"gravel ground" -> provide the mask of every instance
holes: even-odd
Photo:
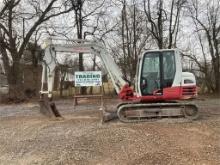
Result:
[[[200,109],[201,116],[198,120],[191,122],[180,119],[163,119],[156,122],[147,122],[135,124],[128,124],[122,123],[117,120],[102,124],[101,119],[98,100],[88,105],[86,100],[82,100],[79,105],[74,110],[72,100],[60,100],[56,101],[57,106],[64,118],[62,119],[49,119],[43,116],[39,112],[39,107],[36,102],[10,105],[0,105],[0,164],[17,164],[15,165],[38,164],[52,165],[69,164],[86,165],[90,164],[105,165],[123,164],[134,165],[139,164],[156,165],[175,164],[177,165],[196,164],[200,165],[205,164],[216,165],[220,164],[220,98],[207,98],[203,100],[196,101]],[[116,103],[114,99],[106,101],[106,108],[111,109]]]

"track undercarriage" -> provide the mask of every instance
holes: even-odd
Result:
[[[151,103],[131,102],[123,102],[119,104],[118,104],[116,108],[116,111],[112,111],[104,110],[103,112],[103,116],[102,121],[104,122],[109,121],[115,118],[117,118],[122,122],[128,123],[137,122],[150,121],[159,119],[164,118],[186,118],[190,120],[194,120],[198,118],[199,114],[197,106],[191,103],[168,102],[158,103]],[[49,117],[61,117],[61,115],[56,107],[55,103],[54,102],[47,99],[42,99],[39,101],[40,105],[40,112],[45,115]]]
[[[189,103],[180,103],[176,102],[170,103],[137,103],[128,102],[124,103],[118,104],[117,109],[117,117],[118,117],[120,121],[128,123],[137,122],[150,121],[154,119],[169,118],[186,118],[190,120],[194,120],[198,118],[199,115],[197,106],[193,104]],[[108,116],[103,116],[103,121],[108,121],[111,119],[111,115],[113,119],[116,115],[113,113],[109,113]]]

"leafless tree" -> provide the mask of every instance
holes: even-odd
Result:
[[[146,47],[148,41],[150,36],[146,29],[145,18],[145,16],[143,12],[138,4],[138,1],[133,0],[132,2],[125,0],[119,1],[121,0],[118,1],[118,7],[122,9],[121,10],[120,17],[118,17],[117,32],[113,32],[111,39],[113,44],[110,46],[111,50],[112,55],[113,54],[114,58],[121,68],[123,73],[125,77],[123,77],[132,83],[130,84],[133,84],[136,71],[137,61],[138,63],[138,57],[143,49]]]
[[[100,10],[103,5],[105,1],[105,0],[100,1],[82,0],[70,0],[70,5],[73,9],[74,11],[74,16],[76,31],[78,40],[79,39],[85,39],[88,33],[91,34],[89,33],[93,34],[95,32],[88,32],[88,21],[93,17],[100,14],[101,10]],[[83,53],[79,53],[79,71],[84,71],[83,57]],[[85,94],[86,92],[86,88],[82,87],[82,91],[81,89],[82,94]],[[94,29],[98,27],[94,27],[93,29]],[[96,31],[94,30],[93,30],[91,31]],[[98,19],[97,20],[98,22]]]
[[[186,1],[187,0],[173,0],[169,1],[159,0],[156,1],[144,0],[144,9],[147,19],[146,23],[148,29],[151,34],[152,38],[156,41],[156,44],[159,49],[168,48],[173,48],[177,47],[177,42],[181,15],[182,10]]]
[[[105,0],[95,2],[90,0],[70,0],[71,4],[69,5],[72,6],[74,11],[74,16],[76,31],[78,40],[79,39],[85,39],[87,35],[87,33],[91,33],[87,31],[88,29],[88,23],[87,23],[91,18],[92,16],[99,15],[101,11],[101,6],[102,8],[105,1]],[[80,53],[79,56],[79,70],[82,71],[84,70],[83,61],[83,54]],[[88,8],[89,7],[91,8]]]
[[[15,99],[23,98],[22,69],[20,61],[29,41],[34,33],[41,24],[47,21],[52,18],[62,14],[70,12],[73,8],[72,7],[66,8],[65,5],[66,1],[52,0],[45,1],[41,0],[37,1],[33,0],[24,1],[18,0],[3,0],[2,6],[0,10],[0,51],[3,57],[3,60],[9,85],[9,97]],[[26,21],[27,27],[22,26],[22,22],[24,26],[24,22]]]
[[[145,22],[145,19],[143,14],[138,7],[135,1],[130,5],[127,4],[126,0],[123,1],[123,6],[121,14],[121,35],[122,39],[123,59],[124,66],[123,68],[125,73],[130,73],[127,78],[128,79],[133,83],[136,71],[136,65],[138,60],[138,56],[143,48],[144,48],[147,40],[149,36],[146,34],[145,27],[143,23]]]
[[[191,0],[190,4],[188,9],[191,17],[196,28],[195,32],[200,36],[202,35],[204,36],[204,40],[200,37],[199,38],[200,43],[203,57],[203,65],[200,66],[201,69],[203,69],[206,75],[206,81],[210,81],[210,76],[211,74],[209,68],[208,70],[208,65],[207,60],[210,56],[211,60],[211,65],[213,69],[213,73],[212,79],[214,80],[213,85],[211,83],[210,88],[214,91],[212,92],[220,93],[220,49],[220,17],[219,19],[220,11],[220,1],[218,0],[209,1],[205,2],[201,2],[197,0]],[[208,48],[206,52],[204,49],[204,46]],[[196,58],[193,59],[196,61]]]

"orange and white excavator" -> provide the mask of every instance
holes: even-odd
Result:
[[[41,99],[40,104],[41,108],[44,113],[52,113],[56,116],[60,116],[59,112],[56,108],[55,104],[52,100],[52,95],[54,80],[54,74],[57,63],[56,58],[60,55],[59,52],[85,53],[92,54],[99,56],[112,81],[114,87],[121,101],[121,103],[116,106],[117,111],[116,114],[120,121],[125,122],[133,122],[146,121],[153,118],[174,117],[184,117],[192,120],[198,118],[198,110],[197,106],[191,103],[183,102],[179,101],[182,100],[192,99],[197,96],[195,76],[191,73],[182,71],[181,57],[179,51],[175,49],[149,50],[142,53],[139,57],[135,80],[134,90],[125,79],[120,69],[112,58],[108,53],[104,45],[98,42],[85,40],[72,40],[71,43],[63,44],[57,44],[56,40],[48,39],[45,48],[45,55],[43,61],[42,84],[40,94],[41,92]],[[43,96],[44,94],[48,94],[48,102]],[[47,83],[47,87],[45,90],[45,83]]]

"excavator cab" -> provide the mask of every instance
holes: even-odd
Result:
[[[173,50],[169,51],[156,51],[146,52],[143,56],[140,75],[141,73],[140,85],[140,89],[142,96],[152,95],[156,94],[157,95],[162,95],[163,93],[163,88],[171,87],[173,83],[175,77],[176,69],[175,56],[175,52],[176,51]]]
[[[165,100],[163,101],[172,100],[179,100],[185,98],[192,98],[196,96],[196,87],[195,76],[191,73],[182,72],[181,58],[178,50],[174,49],[164,49],[160,50],[153,50],[144,52],[139,61],[139,66],[137,74],[136,89],[137,93],[141,98],[144,102],[153,101],[158,101]],[[189,81],[191,83],[185,83]]]
[[[187,99],[191,98],[196,95],[196,86],[195,77],[192,73],[186,72],[182,72],[181,58],[178,50],[173,49],[162,50],[150,50],[143,53],[140,57],[138,63],[138,68],[137,73],[135,90],[136,90],[135,96],[131,102],[123,103],[118,106],[117,115],[121,122],[134,122],[147,121],[150,119],[159,119],[165,117],[183,117],[188,119],[193,120],[198,118],[198,110],[197,106],[191,103],[182,102],[178,102],[178,100]]]

